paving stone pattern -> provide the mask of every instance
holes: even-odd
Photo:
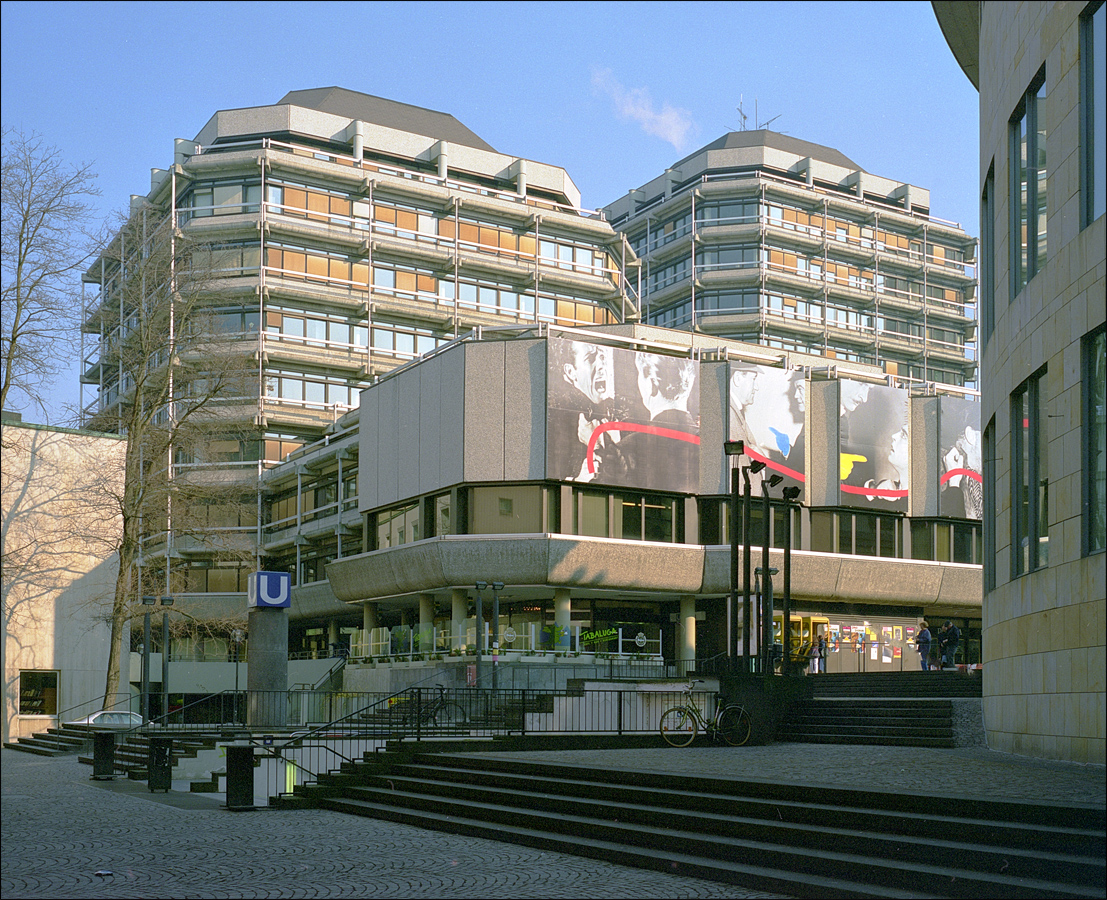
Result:
[[[703,880],[626,867],[482,839],[475,839],[321,810],[231,812],[220,808],[225,796],[149,792],[143,782],[90,781],[91,769],[73,757],[45,758],[2,749],[0,891],[3,898],[348,898],[607,898],[757,898],[781,896]]]

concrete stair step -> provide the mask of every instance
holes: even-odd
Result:
[[[600,771],[519,762],[421,754],[410,762],[393,760],[383,773],[381,760],[366,762],[359,772],[300,789],[290,803],[312,802],[326,808],[647,867],[673,871],[797,896],[1101,897],[1104,881],[1102,815],[1060,806],[985,801],[973,806],[977,819],[933,815],[932,797],[823,788],[814,803],[809,787],[633,772]]]

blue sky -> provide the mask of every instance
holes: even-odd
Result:
[[[589,3],[414,2],[28,3],[5,0],[0,7],[2,125],[40,133],[72,162],[90,162],[97,173],[105,217],[124,208],[131,193],[147,193],[150,169],[171,164],[174,138],[192,138],[218,109],[273,104],[289,90],[335,85],[452,114],[501,152],[563,167],[581,190],[584,207],[601,207],[650,179],[691,151],[742,125],[737,107],[742,103],[748,129],[770,121],[771,129],[838,149],[867,171],[930,189],[932,214],[978,233],[978,97],[944,42],[929,2]],[[76,373],[57,384],[58,402],[76,399]]]

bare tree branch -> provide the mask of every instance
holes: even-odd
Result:
[[[90,200],[99,194],[93,183],[95,176],[88,165],[67,166],[56,147],[47,146],[39,135],[4,129],[1,166],[2,176],[2,327],[0,331],[0,409],[7,411],[16,400],[45,409],[44,396],[76,336],[80,309],[73,281],[96,251],[98,241],[94,233],[94,210]]]
[[[142,595],[186,590],[170,559],[182,544],[208,558],[243,562],[254,557],[254,545],[237,530],[221,531],[212,518],[256,521],[257,469],[247,465],[236,478],[222,466],[217,477],[204,463],[217,462],[220,445],[244,446],[260,437],[255,421],[258,371],[255,344],[219,332],[213,310],[242,300],[228,296],[221,252],[174,228],[171,216],[152,208],[137,210],[117,234],[107,252],[115,261],[105,277],[100,306],[94,319],[101,331],[101,364],[113,374],[112,403],[103,406],[89,426],[127,436],[119,493],[104,496],[118,510],[121,526],[118,550],[119,571],[112,609],[112,632],[105,696],[114,696],[118,687],[126,624],[138,613]]]

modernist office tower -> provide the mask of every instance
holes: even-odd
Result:
[[[679,161],[656,178],[604,208],[613,226],[626,235],[639,258],[644,322],[716,335],[786,350],[875,365],[898,379],[970,387],[975,385],[975,241],[958,226],[930,215],[929,191],[869,173],[836,150],[766,130],[731,132]]]
[[[622,279],[624,241],[595,210],[580,210],[580,193],[562,168],[501,154],[450,115],[334,87],[291,92],[272,106],[218,111],[193,140],[178,140],[171,168],[153,170],[149,194],[132,198],[131,215],[150,234],[165,224],[218,250],[210,321],[214,330],[235,336],[256,362],[256,389],[235,408],[238,421],[222,420],[225,430],[246,430],[232,438],[213,432],[210,443],[173,457],[175,475],[204,469],[239,473],[238,483],[254,491],[256,512],[212,517],[222,545],[257,546],[265,505],[255,500],[261,471],[306,442],[321,438],[375,377],[475,328],[546,322],[571,326],[615,323],[636,312]],[[134,276],[139,245],[118,238],[85,275],[95,292],[87,298],[86,331],[94,337],[83,380],[97,392],[85,419],[101,430],[117,429],[118,413],[133,397],[128,374],[117,364],[116,347],[129,328],[127,279]],[[246,591],[246,574],[262,560],[220,561],[193,538],[175,541],[172,529],[147,528],[144,560],[171,558],[178,573],[172,592],[227,595]],[[362,539],[356,528],[338,538],[357,543]],[[353,482],[334,489],[354,493]]]
[[[955,57],[980,93],[982,422],[984,426],[985,543],[983,621],[985,722],[991,747],[1030,755],[1105,763],[1105,450],[1105,292],[1107,177],[1105,7],[1099,3],[934,3],[937,17]]]

